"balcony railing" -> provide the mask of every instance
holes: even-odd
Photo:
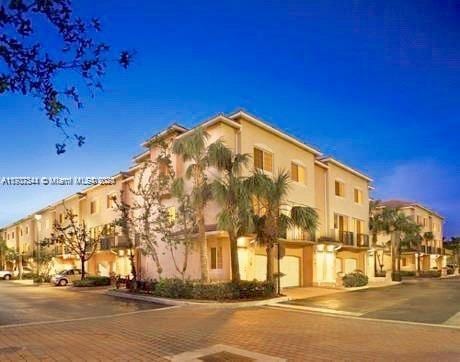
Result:
[[[437,248],[437,254],[442,255],[443,255],[443,249],[441,248]]]
[[[369,235],[360,233],[357,233],[357,246],[360,247],[369,247]]]
[[[347,231],[339,231],[339,241],[345,245],[349,245],[353,246],[354,244],[354,236],[353,232]]]
[[[100,240],[100,250],[111,250],[111,249],[113,246],[114,242],[114,238],[112,237],[107,237]]]

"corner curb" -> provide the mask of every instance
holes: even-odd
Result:
[[[104,294],[111,296],[128,299],[149,302],[159,304],[174,306],[190,306],[208,308],[219,308],[225,309],[255,307],[275,304],[288,301],[292,298],[286,297],[280,297],[263,300],[238,302],[213,302],[215,301],[207,302],[196,302],[184,300],[178,300],[166,298],[163,298],[145,295],[141,295],[124,292],[120,292],[113,290],[109,290]]]

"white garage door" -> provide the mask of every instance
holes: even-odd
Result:
[[[351,258],[349,259],[345,259],[345,273],[349,273],[354,272],[357,268],[357,260],[355,259],[351,259]]]
[[[264,255],[256,255],[255,258],[255,278],[259,281],[265,281],[266,279],[267,261],[267,257]]]
[[[280,261],[280,272],[285,275],[281,277],[281,288],[290,287],[296,287],[300,286],[300,258],[295,256],[284,256]]]

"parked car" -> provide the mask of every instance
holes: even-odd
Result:
[[[81,279],[81,270],[73,268],[72,269],[68,269],[61,271],[54,275],[51,279],[51,283],[55,284],[57,286],[65,286],[71,283],[75,280]]]
[[[4,271],[0,271],[0,278],[5,280],[9,280],[12,279],[13,275],[14,272],[10,271],[2,270]]]
[[[28,274],[32,274],[35,272],[29,267],[23,267],[22,269],[22,273],[23,275]],[[16,277],[20,276],[19,275],[19,270],[17,269],[16,268],[13,272],[13,276]]]

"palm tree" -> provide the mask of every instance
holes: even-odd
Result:
[[[5,240],[1,238],[0,239],[0,270],[5,270],[6,259],[9,249]]]
[[[384,224],[382,218],[382,214],[378,208],[380,204],[380,200],[371,200],[369,203],[369,230],[371,234],[372,238],[372,245],[375,249],[378,241],[378,234],[384,231]],[[380,264],[380,271],[382,271],[382,264],[378,263],[378,254],[377,249],[374,253],[374,271],[377,275],[377,264]],[[382,257],[383,260],[383,254]]]
[[[420,276],[421,272],[421,248],[423,240],[423,236],[421,234],[422,227],[414,222],[411,218],[406,226],[405,234],[401,242],[401,244],[409,248],[415,248],[417,252],[417,265],[416,276]]]
[[[173,153],[182,157],[185,162],[190,162],[185,175],[186,179],[191,179],[192,183],[191,202],[196,211],[200,252],[201,280],[205,282],[209,281],[206,233],[204,211],[207,203],[211,197],[211,193],[206,174],[206,170],[208,166],[207,143],[209,135],[203,128],[199,127],[175,141],[173,145]]]
[[[247,182],[249,189],[255,197],[257,203],[260,207],[259,210],[255,210],[254,221],[257,241],[261,244],[265,246],[267,257],[267,281],[273,281],[273,267],[272,250],[275,244],[277,244],[279,236],[287,230],[287,228],[296,226],[301,228],[312,234],[316,231],[318,224],[318,215],[315,209],[309,207],[299,206],[295,206],[291,208],[289,215],[281,212],[282,208],[287,206],[287,199],[289,188],[290,179],[287,171],[281,171],[276,175],[270,176],[257,169],[252,176],[248,178]]]
[[[209,146],[208,153],[209,164],[215,167],[222,172],[222,176],[213,181],[212,186],[213,196],[222,208],[217,217],[218,228],[227,231],[230,243],[232,282],[239,282],[240,280],[237,239],[248,231],[251,219],[251,199],[250,192],[245,182],[245,178],[240,176],[242,168],[247,166],[250,156],[247,154],[235,154],[221,142],[215,142]]]
[[[410,235],[414,235],[414,225],[416,225],[411,218],[402,213],[398,209],[385,207],[382,211],[379,216],[381,224],[380,226],[382,231],[391,236],[390,246],[391,244],[392,267],[392,281],[401,281],[400,266],[400,260],[401,242],[406,239],[408,239]]]

